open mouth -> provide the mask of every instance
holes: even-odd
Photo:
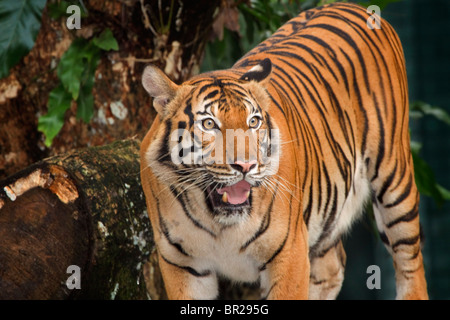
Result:
[[[233,185],[220,188],[208,187],[206,191],[209,202],[212,207],[213,211],[221,209],[232,210],[237,210],[252,206],[251,205],[251,186],[246,180],[242,180]]]

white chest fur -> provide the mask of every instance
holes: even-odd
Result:
[[[260,226],[261,222],[257,217],[248,218],[231,226],[221,226],[216,223],[208,224],[208,232],[193,225],[192,221],[180,210],[171,210],[171,218],[166,217],[164,222],[168,225],[170,232],[170,240],[181,245],[188,255],[182,255],[164,236],[162,241],[158,247],[166,258],[181,265],[185,265],[193,268],[199,272],[202,272],[207,270],[226,277],[232,280],[242,282],[254,282],[258,280],[259,274],[259,267],[262,263],[253,256],[254,251],[242,249],[243,245],[253,236]]]

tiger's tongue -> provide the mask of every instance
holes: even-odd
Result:
[[[229,186],[219,189],[217,189],[217,192],[221,195],[223,195],[225,191],[226,192],[228,197],[228,202],[232,204],[240,204],[244,203],[247,199],[248,197],[248,193],[250,190],[250,185],[247,181],[243,180],[241,180],[241,181],[233,185]]]

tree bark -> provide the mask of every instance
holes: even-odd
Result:
[[[140,183],[139,166],[139,142],[135,140],[123,140],[106,146],[89,148],[46,159],[0,182],[0,269],[0,299],[133,299],[164,298],[164,289],[159,278],[157,260],[149,258],[154,248],[150,224]],[[80,267],[81,289],[72,289],[65,284],[73,273],[68,271],[68,266]],[[147,276],[147,287],[143,276]]]

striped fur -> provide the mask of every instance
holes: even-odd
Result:
[[[169,297],[175,299],[212,299],[218,295],[217,276],[224,276],[236,281],[260,282],[262,298],[277,299],[334,299],[338,294],[343,280],[345,255],[340,238],[361,214],[365,203],[371,199],[379,232],[393,258],[396,272],[397,299],[427,299],[427,292],[421,253],[418,210],[419,195],[415,184],[409,144],[408,121],[408,92],[402,47],[396,33],[386,21],[381,20],[381,29],[369,29],[366,24],[368,16],[364,8],[353,4],[333,4],[306,11],[288,22],[273,35],[239,60],[231,69],[201,74],[178,86],[170,81],[162,72],[151,66],[144,71],[143,85],[154,99],[154,105],[159,115],[141,145],[141,177],[159,256],[161,269]],[[258,155],[247,173],[237,164],[236,151],[240,147],[248,160],[252,150],[247,144],[237,145],[229,155],[224,151],[223,164],[175,164],[169,155],[174,150],[182,154],[183,143],[192,138],[194,145],[186,144],[186,152],[219,146],[218,132],[224,133],[226,129],[249,129],[251,117],[258,117],[262,122],[249,136]],[[242,205],[224,209],[208,196],[244,179],[252,186],[249,199]],[[270,153],[267,149],[276,140],[269,134],[253,137],[261,130],[278,129],[280,141]],[[175,129],[187,130],[187,135],[174,140],[170,136]],[[216,131],[205,130],[204,124],[214,126]],[[268,162],[261,161],[263,151],[267,153]],[[200,141],[200,135],[206,135],[209,139]],[[210,117],[214,122],[201,122]],[[224,139],[221,148],[228,145]]]

